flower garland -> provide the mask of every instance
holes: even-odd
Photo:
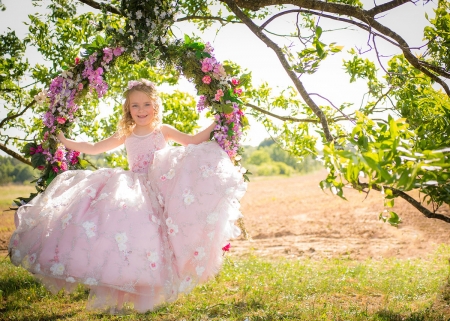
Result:
[[[37,103],[42,105],[49,104],[48,110],[42,116],[44,126],[42,130],[42,142],[38,144],[34,142],[26,144],[22,151],[26,157],[30,157],[33,166],[43,172],[37,182],[38,192],[42,192],[58,173],[68,170],[84,168],[87,163],[80,158],[80,152],[67,149],[56,140],[54,136],[59,130],[66,132],[76,121],[79,108],[76,102],[88,93],[91,94],[95,91],[100,99],[108,89],[108,85],[103,78],[104,73],[114,61],[118,57],[125,51],[123,47],[111,48],[106,47],[100,52],[95,52],[86,58],[82,65],[80,58],[76,58],[74,67],[70,70],[66,70],[52,80],[48,91],[44,90],[34,97]],[[23,203],[31,200],[36,194],[32,194],[31,198],[19,198]]]
[[[242,88],[239,88],[240,80],[236,78],[229,77],[221,63],[217,61],[213,54],[213,49],[208,42],[204,47],[203,52],[208,56],[200,60],[201,66],[201,71],[205,74],[201,78],[202,83],[214,88],[210,92],[214,93],[214,97],[210,94],[205,94],[200,96],[197,106],[199,112],[210,106],[217,112],[214,116],[217,123],[214,129],[213,137],[224,150],[230,158],[238,162],[241,158],[240,141],[243,133],[242,131],[244,114],[242,110],[242,103],[238,98],[243,92]]]

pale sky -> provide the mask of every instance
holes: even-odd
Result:
[[[215,50],[214,52],[218,61],[231,60],[252,72],[254,85],[258,85],[267,80],[272,87],[277,87],[281,90],[292,84],[272,50],[269,48],[244,26],[236,24],[223,27],[217,35],[215,29],[210,30],[201,35],[202,40],[211,42]],[[343,53],[329,58],[321,65],[320,72],[313,75],[304,75],[301,79],[308,91],[318,93],[330,99],[336,106],[344,102],[352,102],[358,107],[366,90],[364,82],[349,84],[349,78],[343,71],[342,60],[347,57],[346,52],[353,47],[367,49],[367,33],[354,28],[346,30],[338,30],[344,27],[342,23],[321,18],[321,25],[324,31],[321,40],[327,43],[332,41],[344,46]],[[416,47],[422,45],[423,28],[426,23],[425,12],[432,17],[435,4],[431,2],[425,6],[408,3],[383,16],[379,19],[402,36],[411,46]],[[27,27],[22,23],[28,20],[28,15],[43,9],[33,7],[30,0],[2,0],[8,10],[0,13],[0,32],[5,32],[9,26],[21,37],[27,32]],[[251,119],[251,128],[248,136],[245,140],[244,144],[256,145],[268,135],[264,128]],[[278,32],[293,32],[294,15],[286,15],[269,25],[271,31]],[[174,30],[178,37],[182,38],[183,33],[192,34],[195,30],[192,24],[185,22],[176,24]],[[393,54],[398,53],[398,49],[383,41],[379,41],[379,50],[386,56],[385,61]],[[196,95],[194,87],[186,81],[182,81],[176,88]],[[28,56],[31,63],[35,63],[40,60],[39,55],[31,50]],[[371,59],[375,58],[373,52],[368,52],[365,56]],[[326,105],[325,101],[317,99],[319,105]],[[288,40],[281,39],[277,42],[289,44]],[[372,8],[374,1],[366,1]],[[171,91],[164,86],[160,91]],[[43,0],[42,3],[49,4],[49,0]],[[0,109],[0,116],[5,115]]]

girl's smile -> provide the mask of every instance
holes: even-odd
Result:
[[[136,131],[142,131],[151,130],[152,123],[154,116],[155,110],[154,112],[153,102],[149,96],[145,93],[140,91],[134,91],[129,95],[130,103],[130,114],[136,125]]]

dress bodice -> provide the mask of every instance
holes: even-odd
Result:
[[[165,147],[166,143],[165,139],[160,129],[155,129],[154,131],[146,135],[141,136],[137,135],[132,132],[125,140],[125,146],[127,151],[127,155],[129,166],[131,171],[138,173],[147,173],[148,168],[153,162],[155,152]]]

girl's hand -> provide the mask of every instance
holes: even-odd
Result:
[[[61,142],[65,139],[65,137],[62,131],[60,131],[56,136]]]

